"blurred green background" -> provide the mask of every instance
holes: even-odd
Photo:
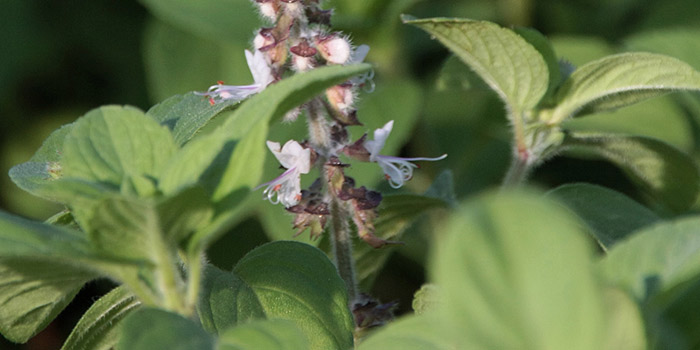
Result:
[[[499,184],[510,158],[509,133],[502,105],[494,94],[480,85],[462,64],[449,58],[447,50],[420,30],[401,24],[398,15],[462,17],[493,21],[505,26],[529,26],[551,38],[558,56],[577,66],[611,53],[634,50],[654,51],[675,56],[700,69],[700,1],[690,0],[326,0],[325,8],[335,7],[334,28],[349,34],[355,44],[368,44],[371,48],[367,61],[375,64],[375,92],[360,94],[359,117],[365,125],[351,130],[356,138],[394,118],[398,122],[386,151],[407,156],[435,156],[448,152],[446,161],[425,164],[402,191],[423,193],[438,174],[448,169],[453,173],[456,198],[460,199]],[[86,0],[4,0],[0,14],[0,209],[42,221],[61,208],[40,200],[17,189],[6,174],[11,166],[27,160],[51,131],[102,104],[134,105],[144,110],[171,95],[206,88],[219,79],[231,84],[244,84],[251,80],[242,54],[261,22],[249,0],[152,0],[130,1]],[[611,132],[647,135],[662,139],[699,159],[700,100],[696,94],[668,95],[616,112],[574,120],[571,128],[604,128]],[[428,245],[438,235],[444,213],[434,212],[404,234],[407,245],[391,256],[371,292],[384,301],[399,300],[399,312],[410,311],[411,296],[424,280],[423,261]],[[228,270],[245,252],[269,239],[291,238],[291,216],[256,197],[251,201],[249,214],[210,250],[211,261]],[[547,189],[566,182],[585,181],[611,187],[641,201],[646,200],[617,168],[600,161],[562,157],[547,163],[533,174],[533,182]],[[108,280],[90,283],[55,323],[25,346],[14,346],[0,339],[0,349],[57,349],[89,303],[112,286]],[[376,167],[353,166],[350,171],[360,184],[392,193]],[[301,121],[273,126],[269,139],[282,142],[291,137],[302,138],[305,126]],[[278,166],[268,158],[265,178],[273,177]]]

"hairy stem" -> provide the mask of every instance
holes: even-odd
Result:
[[[328,192],[331,198],[330,203],[330,212],[331,232],[330,237],[332,254],[334,262],[339,274],[344,281],[346,285],[349,300],[354,300],[357,294],[357,285],[355,273],[355,262],[352,253],[353,251],[350,230],[348,223],[349,214],[342,201],[336,195],[331,188]],[[318,153],[319,158],[318,163],[326,184],[330,184],[331,180],[324,168],[331,153],[331,133],[327,123],[323,114],[323,104],[319,99],[315,99],[307,104],[307,109],[309,129],[310,141]]]
[[[528,150],[521,150],[519,147],[514,153],[510,167],[502,183],[502,188],[506,188],[517,187],[521,185],[526,181],[532,170],[532,163],[529,158],[530,158]]]
[[[353,301],[358,294],[355,270],[355,262],[352,254],[353,250],[351,237],[347,219],[348,215],[342,204],[338,198],[333,197],[331,201],[331,243],[332,253],[336,267],[341,277],[345,282],[349,301]]]
[[[188,256],[188,276],[187,283],[186,308],[188,313],[193,313],[197,304],[199,296],[199,292],[201,283],[202,271],[204,256],[198,249],[196,252],[192,253]]]

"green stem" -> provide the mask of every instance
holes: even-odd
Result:
[[[348,219],[350,217],[341,200],[337,198],[333,190],[328,190],[331,197],[330,204],[330,209],[331,233],[330,237],[332,254],[334,262],[340,276],[345,282],[349,300],[353,301],[357,295],[357,285],[355,273],[355,262],[352,254],[353,250]],[[328,160],[326,157],[330,153],[331,139],[330,130],[326,122],[322,111],[323,105],[320,100],[314,99],[308,103],[307,108],[310,141],[316,150],[320,151],[318,163],[326,184],[332,183],[324,167]]]
[[[526,181],[532,170],[532,163],[529,159],[528,150],[522,151],[518,148],[516,148],[511,163],[510,167],[502,183],[502,188],[509,188],[521,186]]]
[[[188,314],[194,313],[194,311],[198,302],[200,288],[201,284],[202,272],[204,257],[201,251],[198,249],[188,255],[188,276],[187,283],[186,306]]]
[[[171,310],[187,316],[186,308],[182,299],[180,292],[181,279],[171,252],[163,238],[159,236],[154,238],[153,247],[153,255],[156,265],[156,283],[160,292],[162,297],[163,305],[166,309]]]

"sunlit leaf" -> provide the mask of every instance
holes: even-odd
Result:
[[[531,45],[519,35],[512,31],[501,27],[491,22],[462,19],[435,18],[429,19],[409,19],[405,17],[404,23],[412,24],[426,31],[439,40],[468,65],[504,100],[511,110],[519,114],[535,107],[547,91],[549,78],[547,65],[541,54]]]
[[[239,350],[258,349],[281,350],[306,350],[310,348],[307,340],[304,335],[294,322],[283,320],[266,320],[243,324],[228,330],[221,335],[218,343],[217,350]]]
[[[208,334],[194,321],[177,314],[163,310],[151,308],[142,308],[132,313],[125,318],[122,325],[122,334],[117,349],[122,350],[149,350],[158,349],[181,350],[214,350],[214,339]]]

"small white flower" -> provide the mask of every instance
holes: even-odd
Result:
[[[282,148],[278,142],[267,141],[267,146],[283,167],[287,169],[284,173],[271,181],[258,186],[256,189],[267,186],[263,193],[264,197],[274,204],[282,203],[287,208],[298,204],[301,199],[300,175],[309,173],[311,166],[311,151],[307,148],[303,148],[297,141],[289,140]]]
[[[238,86],[225,85],[221,82],[210,87],[207,92],[197,94],[209,97],[209,100],[212,105],[218,102],[229,100],[234,100],[239,101],[244,99],[251,95],[259,92],[265,89],[274,79],[272,71],[261,51],[255,50],[254,54],[247,50],[245,50],[246,59],[251,73],[254,79],[254,84]]]
[[[365,141],[364,146],[366,150],[370,153],[369,161],[373,162],[377,162],[382,169],[392,188],[400,188],[404,183],[412,178],[413,169],[419,167],[411,161],[435,161],[444,159],[447,155],[445,154],[439,157],[433,158],[404,158],[380,155],[379,153],[384,146],[387,139],[393,127],[393,120],[390,121],[381,128],[374,131],[374,140]]]

